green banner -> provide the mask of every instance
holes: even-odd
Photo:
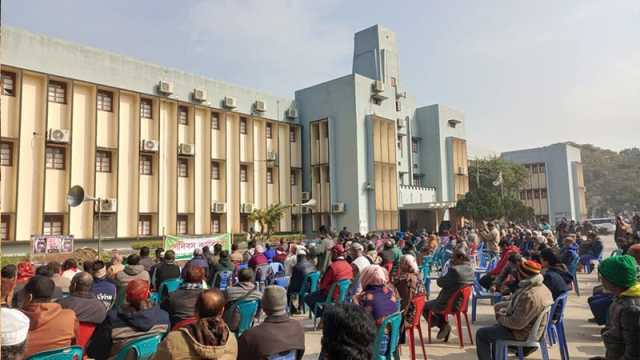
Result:
[[[164,250],[173,250],[176,254],[176,260],[188,260],[192,258],[193,252],[196,248],[201,249],[207,245],[213,252],[213,247],[217,244],[221,244],[224,250],[231,251],[231,233],[224,233],[226,234],[199,236],[191,236],[169,235],[165,235],[164,246]]]

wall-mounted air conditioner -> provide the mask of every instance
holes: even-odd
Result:
[[[257,112],[265,112],[266,110],[266,106],[264,101],[257,100],[254,104],[254,110]]]
[[[287,118],[293,119],[297,118],[298,114],[297,109],[293,107],[289,107],[291,108],[287,109],[286,114]]]
[[[183,143],[184,144],[179,144],[178,151],[179,154],[182,155],[194,155],[195,153],[195,147],[193,144],[189,144]]]
[[[192,96],[194,100],[202,102],[207,100],[207,94],[205,90],[196,88],[196,89],[193,90]]]
[[[266,160],[269,161],[277,161],[278,159],[278,153],[274,151],[268,151],[266,155]]]
[[[213,213],[225,213],[226,211],[226,204],[227,203],[214,201],[212,204],[212,205],[211,209]]]
[[[69,143],[71,135],[70,130],[66,129],[50,128],[48,132],[48,134],[47,138],[50,142],[63,143]]]
[[[149,152],[155,152],[159,151],[159,142],[156,140],[152,140],[144,139],[142,140],[141,141],[141,146],[140,150],[142,151]]]
[[[248,214],[252,212],[254,207],[252,203],[243,203],[242,205],[241,203],[240,209],[241,213],[246,214]]]
[[[372,91],[375,93],[380,93],[384,92],[384,84],[382,81],[378,80],[376,80],[372,85]]]
[[[345,204],[341,202],[337,202],[339,203],[334,203],[332,206],[332,213],[343,213],[345,210]]]
[[[170,82],[164,81],[159,81],[158,86],[157,88],[159,93],[166,95],[171,95],[173,92],[173,86]]]
[[[232,109],[237,107],[237,102],[236,98],[227,96],[226,98],[225,96],[223,103],[224,107]]]
[[[97,212],[100,210],[100,212],[116,212],[117,210],[117,200],[115,199],[102,199],[100,202],[96,201],[95,204],[96,209],[94,210]],[[97,208],[100,206],[100,209]]]
[[[405,120],[401,118],[398,118],[397,121],[397,128],[399,129],[403,129],[405,126]]]

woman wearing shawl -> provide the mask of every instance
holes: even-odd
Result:
[[[366,311],[372,315],[377,325],[381,324],[385,317],[399,310],[399,304],[398,297],[394,287],[390,285],[388,273],[384,268],[378,265],[371,265],[363,270],[360,276],[360,281],[362,285],[363,291],[354,298],[354,302],[362,306]]]

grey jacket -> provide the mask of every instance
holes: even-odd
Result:
[[[640,296],[617,296],[613,301],[609,309],[608,322],[604,330],[602,335],[606,350],[606,360],[623,360],[640,359]]]
[[[473,284],[474,276],[474,270],[471,263],[467,262],[459,265],[451,266],[446,274],[437,279],[437,284],[441,289],[441,290],[437,298],[430,304],[430,308],[436,311],[440,311],[445,309],[450,298],[454,293],[462,287],[468,285]]]

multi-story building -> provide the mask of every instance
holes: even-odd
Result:
[[[347,227],[361,232],[412,228],[434,229],[441,219],[455,217],[451,209],[457,200],[468,191],[466,143],[463,114],[440,104],[416,108],[416,101],[402,86],[395,33],[377,25],[361,31],[355,35],[353,69],[351,74],[298,91],[294,96],[303,129],[303,156],[305,189],[319,202],[319,206],[306,224],[307,228],[316,228],[321,224],[330,224],[336,228]]]
[[[247,218],[252,209],[276,203],[295,205],[314,197],[318,204],[310,213],[297,205],[286,211],[277,231],[302,231],[304,216],[307,230],[326,225],[362,231],[393,230],[402,227],[431,227],[450,215],[448,210],[467,189],[466,148],[462,114],[440,105],[416,108],[414,100],[401,86],[394,33],[376,25],[356,34],[353,74],[295,92],[295,100],[282,98],[106,52],[11,28],[3,28],[0,56],[2,83],[0,118],[0,185],[1,239],[28,240],[32,234],[71,234],[80,239],[96,236],[125,238],[169,234],[200,234],[247,231],[252,225]],[[104,199],[99,223],[98,212],[89,201],[77,207],[67,206],[66,195],[72,185],[81,185],[89,195]]]
[[[583,171],[582,167],[580,149],[567,143],[559,143],[543,147],[502,153],[502,158],[525,166],[528,172],[528,176],[525,183],[520,191],[520,199],[528,206],[532,207],[538,219],[554,223],[563,218],[571,220],[582,221],[587,218],[587,209]]]

